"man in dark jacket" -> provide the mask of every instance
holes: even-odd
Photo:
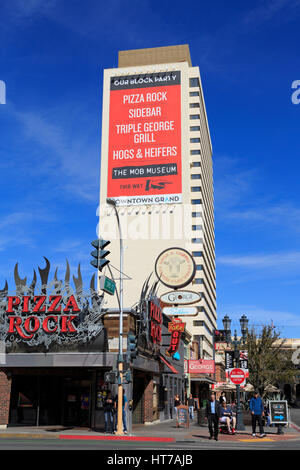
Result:
[[[262,416],[264,416],[264,408],[262,400],[259,395],[258,391],[254,391],[254,395],[251,399],[249,404],[249,408],[251,412],[252,420],[252,436],[255,437],[256,435],[256,421],[258,421],[259,428],[260,432],[260,437],[264,437],[265,435],[262,422]]]
[[[207,402],[206,409],[206,416],[208,420],[208,425],[210,436],[209,440],[210,439],[214,438],[217,442],[218,438],[219,426],[220,410],[220,406],[219,401],[216,401],[214,392],[212,393],[210,398]]]

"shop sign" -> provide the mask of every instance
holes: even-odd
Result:
[[[95,276],[92,278],[89,292],[84,292],[79,265],[78,270],[78,278],[73,276],[75,291],[70,284],[70,271],[68,261],[65,277],[65,282],[58,280],[56,270],[53,281],[48,282],[50,267],[50,262],[46,259],[46,268],[40,270],[41,284],[37,285],[37,278],[35,270],[32,283],[27,286],[27,278],[21,279],[18,273],[18,264],[16,264],[14,274],[16,289],[14,295],[9,295],[7,282],[4,289],[0,291],[0,339],[8,348],[14,344],[22,342],[31,347],[43,345],[47,350],[53,342],[61,346],[70,343],[87,343],[97,336],[103,330],[103,324],[101,320],[103,296],[97,293],[94,286]]]
[[[196,268],[195,262],[191,254],[187,251],[181,248],[174,247],[163,251],[158,257],[155,264],[155,271],[158,278],[164,285],[173,288],[178,288],[185,287],[195,278]]]
[[[269,403],[270,416],[270,420],[271,424],[288,424],[289,421],[288,416],[288,406],[287,401],[283,400],[280,401],[276,400],[270,400]]]
[[[161,301],[166,304],[177,305],[186,305],[198,302],[201,300],[201,295],[195,292],[183,290],[179,290],[177,291],[173,291],[166,293],[161,296]]]
[[[177,408],[177,423],[176,425],[179,429],[180,427],[184,427],[188,428],[189,426],[189,410],[188,406],[183,405],[179,405]]]
[[[168,316],[196,316],[198,312],[198,309],[195,307],[164,307],[163,309],[163,313]]]
[[[155,300],[150,300],[148,304],[148,308],[150,324],[150,336],[151,340],[154,345],[160,345],[161,343],[162,317],[162,311],[160,306],[159,303],[154,301]]]
[[[174,318],[170,324],[169,322],[168,329],[168,330],[171,334],[171,339],[169,348],[166,350],[165,354],[168,356],[173,356],[178,350],[180,342],[181,335],[185,328],[185,325],[180,318]]]
[[[215,373],[215,362],[216,361],[212,360],[198,359],[200,360],[189,360],[188,363],[188,372],[190,373],[203,374],[211,374]]]

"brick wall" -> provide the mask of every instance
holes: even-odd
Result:
[[[145,378],[146,384],[144,385],[146,385],[144,393],[144,422],[152,422],[153,420],[153,378]]]
[[[8,424],[9,416],[10,399],[11,385],[11,378],[7,378],[7,377],[6,373],[2,370],[0,370],[0,426],[6,425]]]

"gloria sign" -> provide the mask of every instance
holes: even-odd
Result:
[[[108,171],[107,197],[114,198],[119,205],[128,205],[174,203],[182,202],[181,140],[181,80],[180,71],[159,73],[150,73],[141,75],[117,76],[111,78],[110,87],[109,130]]]
[[[50,262],[46,259],[46,269],[39,269],[42,285],[37,285],[37,279],[35,271],[33,280],[30,286],[27,286],[27,279],[21,279],[18,274],[18,266],[15,267],[15,275],[16,291],[14,295],[8,295],[8,287],[7,282],[4,289],[0,291],[0,338],[8,348],[15,344],[25,343],[30,347],[44,346],[47,350],[51,344],[65,345],[73,343],[87,343],[97,336],[104,328],[101,320],[102,312],[101,308],[103,297],[98,294],[94,287],[95,276],[93,276],[89,292],[83,293],[82,279],[79,266],[78,271],[78,279],[73,276],[75,291],[70,285],[70,272],[68,263],[64,282],[57,280],[57,270],[52,282],[47,282],[50,268]]]

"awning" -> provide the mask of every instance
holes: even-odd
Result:
[[[212,379],[204,377],[202,378],[198,377],[194,377],[190,376],[190,381],[195,382],[207,383],[214,384],[214,381]]]
[[[164,358],[161,354],[159,357],[167,366],[174,374],[178,374],[178,371]]]

